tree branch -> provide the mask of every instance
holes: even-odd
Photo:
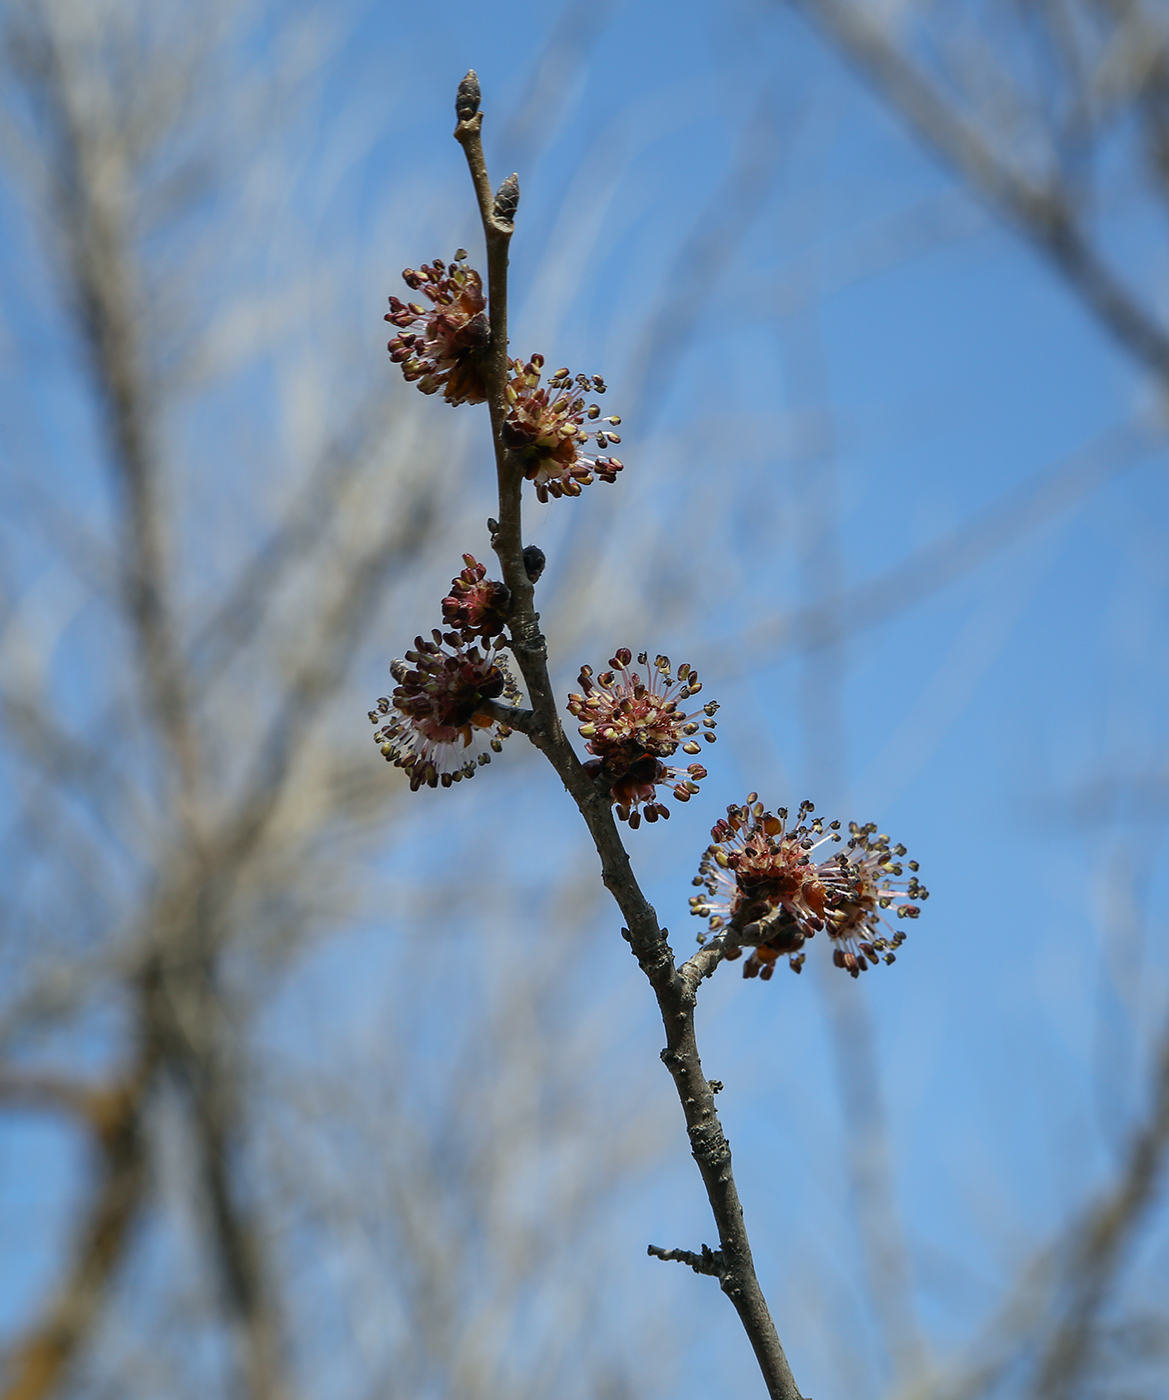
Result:
[[[522,471],[505,444],[503,430],[507,412],[507,252],[514,224],[500,215],[501,206],[513,212],[518,190],[512,177],[493,200],[482,149],[478,82],[472,71],[459,87],[457,138],[464,150],[476,193],[486,243],[491,337],[485,372],[499,486],[499,521],[491,539],[513,599],[509,624],[511,646],[528,691],[531,712],[518,725],[549,760],[582,814],[600,858],[603,879],[627,925],[623,932],[655,992],[668,1041],[661,1055],[673,1078],[684,1112],[692,1153],[701,1173],[719,1234],[719,1284],[734,1305],[754,1351],[772,1400],[801,1400],[756,1274],[732,1170],[730,1150],[715,1109],[713,1091],[703,1072],[694,1032],[695,985],[676,970],[671,947],[636,879],[616,827],[610,798],[596,789],[565,736],[548,673],[546,651],[533,604],[534,587],[523,565],[521,501]]]
[[[103,1092],[44,1080],[6,1083],[13,1098],[78,1111],[91,1129],[98,1160],[98,1178],[75,1238],[72,1262],[42,1318],[14,1348],[9,1381],[0,1400],[46,1400],[60,1388],[93,1327],[111,1281],[126,1254],[133,1228],[143,1210],[148,1184],[149,1158],[143,1123],[146,1101],[159,1061],[159,1046],[146,1018],[136,1063],[121,1083]],[[144,1000],[152,996],[149,987],[139,993]]]

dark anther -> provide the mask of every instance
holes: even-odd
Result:
[[[458,86],[456,98],[456,114],[460,122],[470,121],[480,109],[481,92],[479,81],[474,70],[470,70]]]
[[[528,579],[534,584],[538,581],[545,567],[546,559],[544,552],[537,546],[531,544],[523,548],[523,563]]]
[[[509,224],[513,222],[519,204],[519,188],[518,175],[514,173],[504,180],[496,193],[493,210],[493,217],[498,222]]]

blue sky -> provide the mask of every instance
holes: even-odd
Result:
[[[982,514],[1111,431],[1152,398],[1139,375],[1036,254],[979,207],[783,4],[486,5],[455,0],[437,18],[412,5],[370,4],[333,45],[270,250],[246,250],[275,279],[289,235],[357,269],[338,278],[355,355],[385,356],[379,307],[404,266],[477,244],[460,151],[451,139],[453,86],[469,66],[481,76],[487,156],[496,181],[518,167],[523,197],[511,256],[514,348],[605,376],[623,425],[625,472],[617,485],[529,511],[529,531],[550,553],[540,606],[563,687],[622,643],[692,661],[724,708],[701,799],[628,844],[676,948],[691,946],[685,898],[712,819],[752,788],[773,806],[812,796],[824,814],[878,822],[918,858],[932,897],[897,962],[843,988],[856,1035],[870,1024],[922,1327],[941,1353],[969,1339],[1017,1267],[1103,1180],[1142,1101],[1148,1040],[1165,1002],[1163,821],[1169,579],[1165,453],[1154,444],[1112,458],[1095,485],[940,588],[919,590],[827,652],[784,645],[772,619],[842,593],[860,610],[864,585],[943,540],[955,551]],[[811,1276],[876,1359],[871,1310],[855,1282],[857,1251],[824,973],[745,983],[727,966],[705,992],[699,1021],[707,1069],[728,1084],[722,1101],[760,1267],[801,1384],[816,1397],[847,1393],[830,1335],[801,1314],[801,1279]],[[670,1280],[640,1257],[645,1241],[693,1247],[709,1236],[679,1123],[675,1159],[657,1185],[622,1207],[626,1257],[613,1266],[622,1288],[660,1289],[681,1340],[699,1312],[710,1327],[673,1394],[711,1399],[751,1393],[747,1352],[707,1280]],[[395,879],[426,866],[428,843],[452,822],[508,823],[511,847],[536,853],[515,875],[539,881],[576,851],[583,834],[551,775],[502,757],[469,790],[420,795],[413,838],[387,860]],[[593,637],[588,655],[560,654],[578,596],[641,547],[661,635]],[[359,1008],[378,932],[365,926],[328,954],[328,984]],[[1136,282],[1158,272],[1150,231],[1123,213],[1111,224]],[[598,975],[608,984],[638,977],[607,911],[599,913]],[[657,1038],[649,989],[634,988],[621,1029],[652,1060]],[[1164,1273],[1164,1218],[1152,1229],[1138,1269]],[[9,1135],[5,1154],[56,1162],[56,1147]],[[595,574],[557,570],[580,537],[595,551]],[[490,511],[490,472],[481,496],[457,508],[480,520]],[[420,617],[387,643],[391,655],[430,623]],[[879,1393],[880,1361],[874,1359],[855,1393]],[[451,575],[447,557],[427,563],[437,588]],[[70,397],[49,385],[43,422]],[[486,453],[462,422],[456,448]],[[485,542],[451,536],[450,559]],[[23,381],[9,351],[7,395]]]

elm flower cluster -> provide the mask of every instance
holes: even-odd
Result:
[[[834,856],[837,869],[828,881],[831,893],[827,915],[827,931],[832,944],[834,963],[855,977],[869,965],[876,966],[879,958],[888,963],[895,961],[894,951],[906,938],[905,932],[889,923],[885,912],[892,909],[898,918],[916,919],[929,893],[917,877],[918,862],[903,860],[908,852],[903,844],[891,845],[887,834],[879,834],[875,822],[860,826],[850,822],[847,845]],[[911,874],[903,880],[907,868]]]
[[[676,678],[671,674],[669,657],[658,655],[651,666],[646,652],[638,653],[637,663],[645,669],[645,677],[632,669],[632,651],[621,647],[609,662],[612,668],[594,677],[590,666],[582,666],[579,678],[582,692],[569,695],[567,709],[582,722],[578,730],[593,758],[584,765],[588,773],[607,787],[619,818],[635,829],[640,825],[642,806],[648,823],[671,815],[667,807],[657,799],[657,787],[672,784],[676,800],[687,802],[707,773],[701,764],[693,763],[684,768],[667,766],[662,760],[673,755],[679,747],[690,757],[702,752],[698,737],[713,743],[717,702],[712,701],[689,713],[678,707],[702,689],[698,674],[687,663],[679,667]]]
[[[452,582],[451,593],[441,601],[444,624],[458,632],[464,641],[469,642],[476,638],[490,638],[502,632],[510,606],[510,591],[504,583],[486,579],[486,566],[476,561],[471,554],[463,554],[465,567]]]
[[[520,695],[511,675],[494,648],[482,653],[477,646],[467,646],[457,633],[434,630],[430,641],[417,636],[414,649],[391,663],[390,672],[398,684],[390,697],[381,697],[368,717],[375,725],[388,718],[374,736],[385,759],[408,773],[412,792],[424,785],[444,788],[474,775],[476,768],[489,762],[491,753],[498,753],[511,729],[479,711],[484,701],[504,697],[511,704],[519,703]]]
[[[888,923],[886,911],[895,910],[898,918],[916,918],[928,893],[917,878],[917,862],[907,862],[911,875],[903,882],[905,847],[895,846],[872,825],[851,824],[844,848],[819,860],[815,853],[825,844],[842,842],[839,821],[825,825],[806,801],[789,827],[787,809],[768,812],[752,792],[743,806],[732,805],[711,831],[713,843],[704,854],[694,883],[706,892],[690,898],[691,913],[709,920],[709,933],[728,933],[727,959],[738,958],[743,944],[754,947],[744,966],[744,976],[769,979],[779,958],[786,955],[793,970],[799,973],[805,960],[804,944],[822,929],[828,934],[834,963],[855,976],[881,959],[890,964],[906,934]]]
[[[429,310],[417,302],[404,303],[394,295],[389,298],[390,311],[384,318],[399,328],[399,333],[388,344],[391,360],[401,365],[406,381],[418,383],[419,390],[430,395],[442,388],[445,400],[452,405],[485,402],[486,391],[481,374],[482,355],[491,340],[481,275],[465,264],[466,253],[460,248],[449,266],[439,259],[417,271],[408,268],[402,276],[410,290],[421,291],[433,305]]]
[[[539,501],[577,495],[596,478],[612,483],[624,466],[620,460],[605,453],[610,444],[620,443],[620,436],[611,430],[621,422],[617,415],[602,418],[598,404],[586,404],[586,394],[603,394],[607,389],[600,376],[571,375],[567,367],[559,370],[540,388],[544,357],[536,353],[527,363],[518,359],[511,362],[511,374],[507,386],[508,410],[502,432],[503,441],[522,465],[525,478],[533,481]],[[600,452],[593,454],[582,450],[593,440]],[[586,430],[585,421],[603,426]]]

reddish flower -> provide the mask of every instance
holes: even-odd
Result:
[[[658,655],[651,667],[646,652],[638,654],[638,664],[645,667],[645,678],[631,670],[632,652],[622,647],[609,662],[614,669],[594,677],[591,667],[582,667],[579,679],[583,694],[570,694],[567,709],[582,722],[578,730],[594,758],[584,765],[591,776],[606,783],[619,817],[635,829],[640,823],[643,803],[647,822],[669,816],[669,810],[657,800],[657,787],[673,783],[676,799],[688,801],[707,771],[697,762],[683,769],[662,763],[679,748],[691,757],[701,752],[698,735],[713,743],[717,702],[712,701],[689,713],[680,711],[679,703],[697,694],[702,688],[697,672],[684,664],[674,679],[668,657]]]
[[[431,395],[441,389],[451,405],[485,402],[486,394],[480,370],[483,354],[491,338],[480,274],[465,265],[466,253],[459,249],[449,267],[440,258],[416,271],[408,268],[402,277],[412,290],[421,290],[434,306],[429,310],[419,303],[404,303],[395,296],[389,297],[390,311],[384,318],[401,329],[399,334],[390,340],[387,347],[394,362],[400,364],[407,382],[417,381],[420,391]]]
[[[522,464],[525,477],[533,481],[539,500],[578,495],[595,477],[612,483],[624,465],[619,459],[603,454],[606,448],[621,441],[612,429],[621,422],[617,416],[602,418],[597,404],[586,405],[585,394],[605,392],[606,386],[600,376],[571,375],[567,369],[559,369],[544,388],[539,387],[545,358],[537,353],[526,364],[518,359],[511,362],[512,375],[507,385],[508,411],[503,430],[503,441]],[[581,449],[593,439],[602,455],[590,454]],[[586,431],[585,420],[605,426]]]
[[[890,924],[885,913],[893,909],[897,918],[916,919],[929,893],[917,878],[918,862],[902,862],[907,853],[904,845],[891,846],[887,835],[877,833],[877,825],[849,823],[850,836],[845,848],[823,864],[822,870],[829,895],[826,923],[835,965],[847,969],[852,977],[881,960],[890,965],[895,959],[895,950],[905,941],[905,931]],[[902,881],[906,867],[911,874]]]
[[[476,561],[472,555],[464,554],[465,569],[452,581],[451,594],[442,600],[443,619],[446,625],[457,630],[466,642],[478,637],[486,639],[500,634],[506,622],[510,601],[510,591],[504,583],[486,579],[486,566]]]
[[[431,641],[416,637],[415,649],[390,665],[391,674],[398,683],[391,697],[381,697],[368,717],[375,724],[388,717],[389,721],[376,731],[375,738],[385,758],[408,773],[412,792],[424,785],[449,787],[454,782],[473,776],[477,767],[487,763],[511,730],[479,711],[484,701],[502,696],[514,704],[521,698],[512,678],[494,650],[483,654],[477,647],[465,647],[457,634],[434,631]]]
[[[875,836],[876,827],[851,825],[846,849],[817,862],[813,853],[828,841],[841,842],[840,823],[811,819],[812,803],[802,804],[790,828],[786,809],[768,813],[752,792],[743,806],[732,806],[712,830],[713,843],[704,854],[695,883],[707,892],[690,898],[691,913],[710,920],[709,933],[728,933],[727,959],[737,958],[744,944],[754,949],[744,965],[744,976],[770,978],[778,958],[787,954],[791,967],[799,973],[804,961],[803,945],[823,928],[832,944],[834,962],[854,976],[881,957],[890,964],[905,935],[887,924],[884,911],[895,907],[898,917],[916,918],[920,907],[911,901],[928,898],[915,873],[902,885],[904,846],[890,847],[886,836]],[[917,862],[908,862],[909,870],[917,872]]]
[[[707,894],[690,898],[691,914],[710,919],[709,932],[731,931],[733,937],[726,956],[739,957],[741,944],[755,944],[755,950],[744,966],[744,975],[770,979],[776,959],[786,953],[794,970],[799,971],[804,956],[800,949],[824,924],[827,893],[812,854],[823,841],[840,837],[824,836],[821,821],[805,822],[812,810],[810,802],[801,805],[794,824],[789,830],[785,808],[773,815],[750,793],[744,806],[731,805],[711,830],[713,843],[704,854],[694,884],[705,887]]]

